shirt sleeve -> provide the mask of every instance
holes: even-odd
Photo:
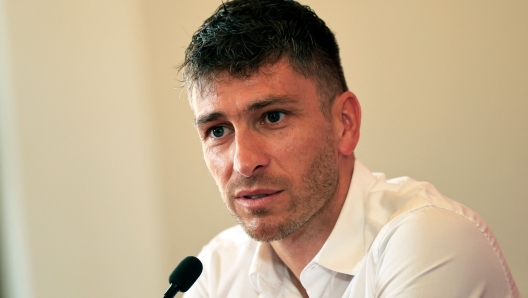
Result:
[[[462,215],[436,207],[429,206],[421,208],[400,217],[391,222],[378,246],[373,248],[375,252],[373,260],[376,269],[368,275],[373,297],[475,297],[517,297],[517,293],[512,292],[508,278],[508,268],[503,265],[502,253],[489,227],[484,229]]]

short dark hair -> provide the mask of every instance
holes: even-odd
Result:
[[[186,49],[184,62],[178,68],[182,73],[184,83],[189,91],[197,90],[203,92],[203,88],[214,80],[222,73],[226,73],[233,77],[242,78],[257,72],[262,66],[274,64],[282,58],[286,58],[294,70],[308,78],[313,79],[317,87],[323,111],[325,115],[337,95],[348,90],[340,60],[339,49],[334,35],[326,25],[311,8],[291,0],[234,0],[222,4],[203,24],[195,33],[190,44]]]

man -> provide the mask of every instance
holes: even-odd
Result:
[[[386,180],[384,175],[371,173],[353,156],[359,137],[361,113],[357,98],[347,88],[334,35],[312,10],[291,0],[235,0],[222,4],[194,35],[181,67],[203,147],[205,161],[218,186],[226,205],[239,224],[215,237],[198,255],[204,264],[204,272],[188,293],[188,297],[520,297],[517,288],[493,234],[483,219],[466,207],[442,196],[433,186],[406,178]]]

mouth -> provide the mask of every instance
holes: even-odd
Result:
[[[257,199],[266,197],[274,195],[279,193],[282,192],[281,190],[279,191],[256,191],[248,192],[246,191],[240,192],[237,194],[236,194],[235,198],[240,199]]]
[[[265,194],[261,194],[263,195],[248,196],[243,196],[245,197],[243,198],[254,199],[265,197],[269,195]]]
[[[236,194],[235,199],[238,204],[247,209],[257,209],[268,208],[275,204],[276,204],[279,194],[283,192],[283,190],[258,190],[256,191],[242,191]]]

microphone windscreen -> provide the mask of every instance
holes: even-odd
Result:
[[[201,261],[197,258],[193,256],[188,256],[180,262],[180,263],[169,276],[169,283],[176,284],[179,286],[181,292],[185,292],[191,287],[201,274],[203,267]]]

